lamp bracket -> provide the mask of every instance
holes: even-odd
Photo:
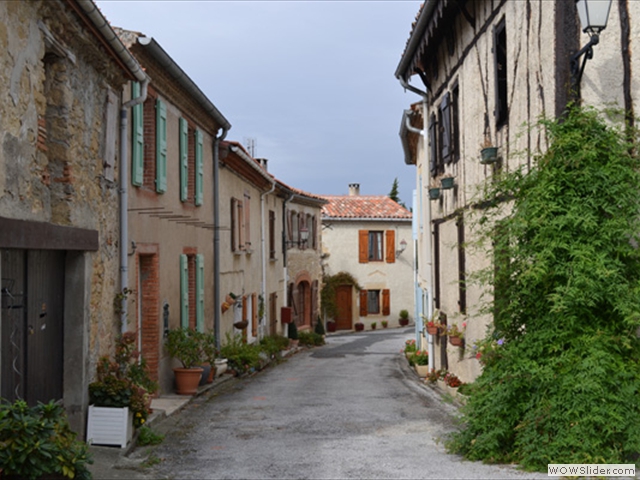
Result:
[[[579,86],[585,67],[587,60],[592,59],[593,57],[593,46],[599,44],[599,35],[594,33],[590,37],[590,41],[577,52],[571,56],[570,63],[570,68],[572,84],[575,87]],[[584,55],[581,65],[580,62],[580,57]]]

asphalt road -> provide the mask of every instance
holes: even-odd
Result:
[[[163,422],[158,428],[168,433],[163,443],[152,449],[138,449],[133,455],[148,455],[157,463],[147,468],[145,473],[153,478],[198,479],[392,479],[471,478],[543,478],[547,475],[520,472],[511,466],[498,466],[464,461],[458,456],[447,454],[442,443],[446,434],[455,428],[456,407],[445,401],[433,390],[419,381],[400,352],[405,340],[412,337],[412,329],[392,329],[328,337],[326,346],[300,352],[281,364],[253,376],[230,382],[214,395],[195,399],[185,410]]]

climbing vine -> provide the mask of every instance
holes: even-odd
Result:
[[[342,271],[332,275],[325,275],[323,278],[323,286],[321,292],[321,306],[323,311],[328,318],[335,318],[337,314],[337,305],[336,290],[339,285],[353,285],[358,291],[362,289],[355,278],[347,272]]]
[[[495,341],[496,351],[473,386],[471,397],[463,411],[463,428],[452,436],[448,448],[473,460],[520,463],[524,468],[546,471],[548,463],[636,463],[640,445],[640,344],[636,332],[640,326],[640,216],[640,163],[625,133],[607,124],[595,110],[574,108],[560,121],[541,121],[549,137],[549,150],[538,157],[531,171],[518,170],[486,185],[483,220],[487,241],[493,242],[493,264],[486,278],[494,293],[493,311],[494,323],[486,341]]]

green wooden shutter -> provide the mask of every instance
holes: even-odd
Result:
[[[180,305],[181,325],[184,329],[189,327],[189,282],[188,259],[187,254],[180,254]]]
[[[166,105],[158,98],[156,105],[156,190],[158,193],[162,193],[166,192],[167,186],[167,118]]]
[[[179,118],[179,125],[180,132],[179,136],[180,172],[180,200],[185,203],[188,199],[188,122],[183,118]]]
[[[196,257],[196,327],[199,332],[204,332],[204,296],[205,292],[204,281],[204,254],[197,254]]]
[[[195,133],[195,205],[203,205],[203,185],[204,181],[203,164],[203,135],[200,130],[196,130]]]
[[[140,186],[143,184],[143,154],[144,141],[143,104],[141,103],[132,107],[132,165],[131,182],[133,185]],[[140,94],[140,82],[132,82],[132,98],[137,98]]]

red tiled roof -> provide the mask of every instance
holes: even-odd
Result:
[[[412,214],[408,210],[386,196],[382,195],[345,195],[341,196],[333,195],[324,195],[321,197],[330,202],[323,207],[322,212],[324,218],[341,218],[345,219],[349,218],[394,219],[412,219]]]

